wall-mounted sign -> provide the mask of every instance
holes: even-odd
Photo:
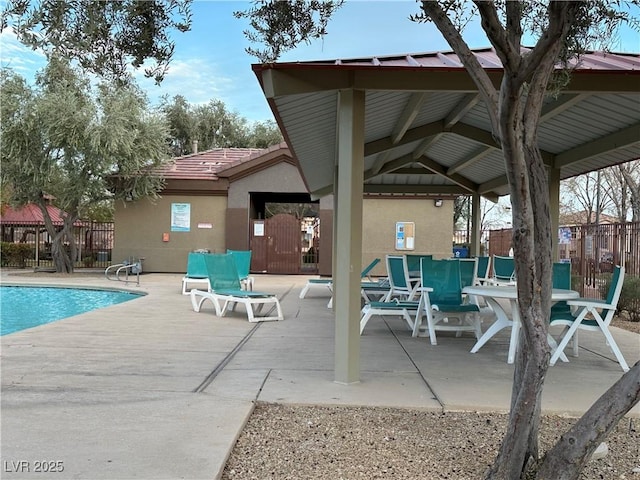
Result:
[[[171,231],[176,232],[190,232],[190,203],[171,203]]]
[[[211,223],[198,223],[197,228],[200,229],[211,229],[213,228],[213,224]]]
[[[572,235],[571,230],[569,227],[562,227],[560,228],[559,229],[559,244],[571,244]]]
[[[396,222],[395,241],[395,250],[415,250],[415,222]]]
[[[260,221],[256,221],[253,226],[254,228],[254,236],[257,237],[264,236],[265,232],[264,231],[264,222]]]

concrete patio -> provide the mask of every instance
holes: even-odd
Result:
[[[501,333],[475,354],[468,353],[475,340],[469,336],[458,338],[441,333],[438,346],[431,346],[425,338],[412,338],[403,320],[393,317],[373,317],[361,338],[361,383],[346,386],[333,382],[334,321],[325,294],[311,292],[303,301],[297,297],[308,276],[257,276],[255,289],[279,294],[285,316],[285,321],[249,324],[243,311],[218,319],[210,305],[198,314],[192,310],[189,297],[181,295],[181,275],[148,274],[141,276],[140,286],[107,281],[99,272],[65,278],[25,275],[18,272],[2,271],[2,284],[49,284],[120,287],[147,293],[143,298],[2,337],[2,478],[189,479],[218,479],[227,458],[256,401],[319,405],[377,405],[450,411],[459,410],[506,411],[509,407],[513,366],[507,364],[508,332]],[[581,356],[550,368],[543,399],[545,413],[579,415],[623,373],[600,335],[581,334]],[[614,335],[630,366],[640,359],[640,335],[613,328]],[[65,470],[61,473],[36,473],[36,462],[57,462]],[[640,416],[638,405],[631,415]]]

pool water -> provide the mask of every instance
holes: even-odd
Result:
[[[0,335],[4,335],[63,319],[72,316],[137,298],[141,296],[140,294],[121,291],[55,287],[7,286],[2,285],[0,289]]]

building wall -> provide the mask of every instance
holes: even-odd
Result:
[[[282,162],[260,170],[255,173],[239,179],[235,180],[230,184],[228,194],[228,204],[230,209],[240,208],[249,209],[249,193],[258,192],[291,193],[306,193],[307,189],[302,179],[298,169],[293,165],[286,162]]]
[[[431,254],[436,258],[448,258],[452,256],[453,220],[453,200],[444,200],[441,207],[436,207],[433,199],[389,198],[366,198],[363,205],[363,268],[375,258],[380,258],[381,262],[373,271],[373,275],[386,275],[385,255],[390,254]],[[413,250],[396,250],[396,222],[415,222],[415,242]]]
[[[250,194],[263,192],[286,193],[306,193],[307,191],[297,168],[289,163],[283,162],[260,170],[252,174],[234,181],[230,184],[228,192],[227,230],[226,243],[228,248],[239,250],[245,250],[249,248],[250,218],[256,218],[254,213],[250,209]]]
[[[112,264],[118,263],[132,256],[143,259],[143,272],[167,272],[184,273],[186,269],[187,253],[193,250],[205,248],[213,252],[224,252],[226,247],[225,239],[227,199],[223,196],[166,195],[154,201],[146,199],[124,204],[117,202],[114,220],[115,228]],[[186,232],[171,232],[171,208],[172,203],[190,203],[190,230]],[[168,234],[168,241],[163,241],[164,234]],[[213,228],[203,228],[209,225]]]

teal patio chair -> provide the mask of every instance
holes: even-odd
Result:
[[[483,285],[487,284],[489,280],[490,268],[491,264],[490,257],[486,256],[478,256],[477,259],[477,268],[476,272],[474,276],[474,285]]]
[[[515,285],[516,283],[514,258],[496,255],[493,255],[492,261],[493,271],[493,275],[489,283],[496,285]]]
[[[253,290],[255,279],[250,274],[251,257],[252,253],[251,250],[237,250],[227,249],[227,253],[232,255],[234,259],[241,284],[246,290]]]
[[[299,294],[299,299],[304,299],[309,291],[312,287],[323,287],[328,289],[331,293],[331,297],[327,305],[328,308],[332,308],[333,294],[333,280],[330,276],[326,278],[315,278],[309,279]],[[373,269],[377,266],[380,261],[380,258],[375,258],[372,262],[363,269],[361,273],[361,279],[368,278],[369,282],[363,282],[363,286],[380,287],[384,284],[377,282],[373,282],[370,276]]]
[[[478,340],[482,335],[479,305],[472,303],[464,303],[462,295],[460,267],[460,261],[455,259],[447,260],[433,260],[429,262],[421,261],[421,284],[422,294],[420,298],[420,306],[414,324],[413,337],[420,335],[420,330],[425,329],[422,325],[424,316],[427,322],[426,329],[432,345],[437,345],[436,330],[456,332],[456,336],[460,336],[463,331],[472,331]]]
[[[561,325],[565,327],[558,346],[551,356],[550,364],[554,365],[572,339],[573,341],[573,356],[578,357],[578,330],[595,331],[600,331],[604,336],[609,347],[614,354],[623,371],[628,371],[629,367],[611,333],[609,327],[616,311],[625,275],[625,267],[615,266],[609,290],[605,300],[583,298],[566,301],[569,307],[576,308],[574,313],[564,311],[557,314],[552,314],[550,321],[550,326]]]
[[[409,272],[410,276],[414,275],[419,278],[420,272],[420,262],[422,258],[432,259],[434,255],[428,254],[429,255],[417,254],[406,254],[407,264],[407,268]]]
[[[187,260],[187,269],[185,274],[182,279],[182,295],[188,295],[189,293],[188,284],[193,283],[206,285],[206,289],[209,290],[210,286],[209,278],[205,262],[205,255],[210,255],[206,253],[194,252],[189,252]]]
[[[270,293],[243,290],[241,285],[233,256],[229,254],[210,254],[205,256],[205,261],[210,283],[209,292],[195,289],[190,291],[192,307],[196,312],[200,311],[205,300],[209,300],[213,303],[217,316],[224,316],[228,310],[233,311],[238,302],[245,306],[249,322],[254,322],[278,320],[283,320],[283,313],[277,296]],[[262,309],[267,305],[271,307],[266,313],[262,313]]]
[[[420,284],[418,279],[412,282],[407,265],[407,257],[404,255],[387,255],[386,260],[389,283],[389,290],[383,301],[389,301],[393,299],[413,301],[416,298]],[[423,261],[428,261],[428,259],[424,259]]]
[[[461,282],[461,287],[472,286],[475,282],[475,278],[477,271],[477,258],[459,258],[461,259],[456,259],[459,263]]]
[[[562,289],[571,290],[571,263],[555,262],[552,267],[552,288],[557,289]],[[571,308],[566,301],[560,301],[553,304],[551,308],[551,316],[558,315],[564,312],[571,313]]]

